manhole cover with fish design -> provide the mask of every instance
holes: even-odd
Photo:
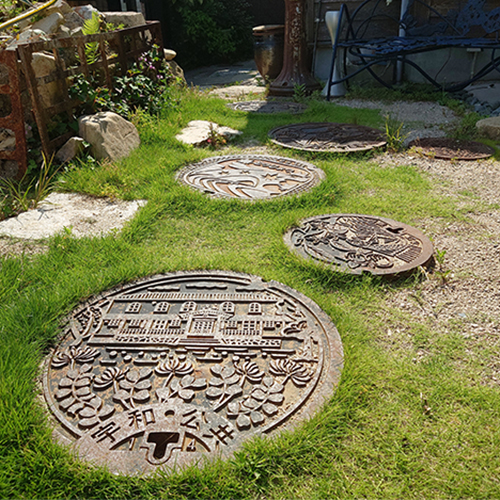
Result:
[[[307,151],[326,152],[341,152],[345,153],[359,151],[364,151],[380,147],[385,146],[386,142],[384,134],[378,130],[365,126],[352,124],[332,123],[300,123],[278,127],[269,132],[269,136],[272,142],[283,147]]]
[[[494,148],[478,142],[440,137],[430,137],[413,140],[408,147],[414,147],[423,154],[432,158],[448,160],[464,160],[469,161],[488,158],[495,154]]]
[[[303,112],[307,109],[306,105],[299,103],[291,102],[269,101],[263,101],[256,100],[252,101],[242,101],[228,104],[229,108],[240,111],[268,114],[273,113],[284,113],[297,114]]]
[[[132,474],[151,473],[159,467],[169,468],[204,462],[203,458],[231,455],[244,441],[256,435],[268,435],[276,429],[291,428],[303,418],[311,415],[333,392],[338,382],[343,361],[342,342],[333,323],[315,303],[295,290],[274,281],[266,282],[255,276],[222,271],[193,271],[154,276],[105,293],[80,307],[71,315],[62,340],[46,361],[43,379],[44,396],[56,421],[55,435],[62,443],[73,445],[80,458],[107,467],[115,473]]]
[[[267,199],[281,196],[297,194],[310,189],[319,183],[324,177],[323,171],[311,164],[298,160],[276,156],[252,155],[235,155],[229,156],[212,157],[193,165],[187,166],[178,173],[177,178],[183,183],[216,197],[235,198],[248,200]]]
[[[334,214],[313,217],[303,220],[299,227],[293,228],[285,234],[284,239],[289,248],[300,256],[325,262],[336,266],[339,270],[357,274],[367,271],[379,275],[391,275],[410,270],[427,263],[432,258],[433,246],[429,239],[420,231],[408,225],[385,218],[366,215]]]

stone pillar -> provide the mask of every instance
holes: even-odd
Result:
[[[321,88],[320,84],[313,78],[308,69],[307,60],[307,50],[305,34],[305,0],[285,0],[285,28],[284,59],[282,71],[271,85],[269,91],[269,95],[276,96],[293,96],[295,86],[303,86],[306,93],[310,93]]]

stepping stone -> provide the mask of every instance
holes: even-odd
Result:
[[[246,101],[230,103],[227,106],[234,110],[266,114],[277,113],[283,113],[296,114],[301,113],[307,109],[306,105],[300,103],[277,101],[264,101],[254,100],[252,101]]]
[[[487,137],[493,140],[500,141],[500,116],[496,116],[498,117],[493,117],[487,118],[480,120],[476,123],[476,127],[480,135]]]
[[[248,200],[267,199],[296,194],[310,190],[324,178],[323,171],[309,163],[293,159],[276,156],[252,155],[229,155],[209,158],[200,162],[186,167],[177,174],[177,179],[191,187],[209,194],[214,197],[233,198]]]
[[[204,465],[206,459],[231,456],[246,441],[256,436],[269,436],[300,424],[330,399],[339,381],[343,363],[343,348],[337,329],[325,313],[305,295],[275,281],[267,282],[256,276],[223,271],[189,271],[156,276],[108,291],[77,308],[69,317],[65,335],[45,361],[43,392],[48,411],[55,422],[54,436],[62,445],[71,446],[79,458],[97,466],[106,466],[114,474],[141,475],[191,465]]]
[[[450,138],[438,137],[428,137],[426,138],[416,139],[409,144],[409,147],[413,147],[423,154],[432,158],[448,160],[469,160],[469,161],[488,158],[494,155],[494,149],[484,144],[478,142],[472,141],[459,140]]]
[[[379,147],[385,146],[386,142],[385,135],[378,130],[368,127],[360,125],[332,123],[300,123],[278,127],[269,132],[269,136],[272,142],[283,147],[300,150],[319,152],[340,152],[344,153],[369,150]]]
[[[229,139],[235,136],[243,134],[242,132],[228,127],[218,125],[217,123],[201,120],[194,120],[189,122],[187,127],[182,130],[180,134],[176,135],[176,139],[186,144],[197,146],[206,145],[212,131]]]
[[[392,275],[412,270],[429,262],[433,253],[433,246],[430,240],[420,231],[408,225],[385,218],[366,215],[344,214],[333,214],[313,217],[303,220],[298,227],[292,229],[285,234],[284,239],[288,247],[300,257],[330,264],[334,270],[356,274],[360,274],[365,271],[377,275]]]

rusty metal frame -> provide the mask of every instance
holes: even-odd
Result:
[[[23,110],[22,106],[20,86],[20,79],[17,54],[15,51],[0,51],[0,64],[8,68],[9,76],[8,84],[0,85],[0,94],[7,95],[10,97],[11,105],[11,112],[8,116],[0,117],[0,128],[4,128],[12,130],[15,135],[16,142],[14,150],[0,150],[0,160],[10,160],[17,161],[18,165],[18,170],[17,179],[23,178],[27,168],[27,152]]]
[[[72,136],[76,133],[72,130],[68,130],[63,134],[51,139],[47,127],[51,117],[65,112],[71,121],[78,103],[70,98],[68,90],[68,78],[77,74],[84,74],[87,78],[92,73],[100,69],[104,74],[104,80],[109,89],[113,89],[112,76],[118,65],[121,75],[125,75],[128,68],[129,61],[136,62],[141,54],[148,50],[156,43],[163,52],[163,45],[160,22],[152,21],[144,25],[124,29],[111,32],[73,38],[71,37],[42,42],[20,45],[18,49],[25,73],[34,113],[42,144],[42,150],[48,158]],[[33,54],[39,52],[50,52],[55,58],[56,70],[50,74],[43,77],[36,77],[32,66]],[[46,84],[57,81],[62,99],[59,103],[49,107],[44,107],[40,98],[39,85]],[[99,43],[100,60],[88,65],[85,56],[85,46],[89,43]],[[72,49],[79,55],[80,64],[68,68],[60,54],[60,49]],[[105,51],[107,46],[113,49],[110,54]]]

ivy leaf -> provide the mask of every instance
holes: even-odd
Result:
[[[181,387],[187,388],[188,387],[195,381],[194,377],[190,375],[186,375],[181,379],[180,383]]]
[[[211,380],[210,378],[209,385],[212,386],[216,386],[218,387],[223,386],[224,383],[222,379],[218,378],[212,378]]]
[[[79,427],[86,429],[93,427],[99,423],[99,420],[95,416],[91,418],[86,418],[79,421],[78,424]]]
[[[240,376],[236,374],[237,375],[234,375],[225,380],[225,383],[228,385],[233,385],[239,382],[240,378]]]
[[[232,402],[228,404],[227,409],[228,416],[236,416],[239,412],[239,404],[236,402]]]
[[[259,402],[252,398],[250,398],[243,402],[244,407],[251,410],[259,406]]]
[[[69,408],[68,407],[67,413],[71,416],[76,416],[77,413],[84,408],[84,404],[80,402],[76,402],[76,403]]]
[[[92,365],[90,364],[83,364],[80,368],[80,373],[86,373],[92,370]]]
[[[206,379],[202,378],[200,379],[195,379],[193,383],[191,385],[192,388],[197,389],[204,389],[207,385]]]
[[[231,366],[228,366],[224,367],[221,373],[222,377],[225,379],[229,378],[230,377],[235,373],[235,369]]]
[[[65,389],[61,389],[55,392],[55,398],[58,400],[64,399],[71,395],[71,391],[72,392],[70,388],[63,388]]]
[[[142,390],[133,395],[133,400],[137,402],[142,403],[147,402],[150,398],[149,391],[145,390]]]
[[[161,387],[156,390],[156,395],[158,399],[159,400],[163,401],[168,399],[170,392],[170,390],[169,389],[165,387]]]
[[[123,401],[127,401],[129,398],[129,394],[127,391],[123,390],[118,390],[113,396],[113,400],[118,402]]]
[[[98,416],[100,420],[104,420],[111,416],[115,411],[114,407],[110,405],[104,405],[100,411],[99,410]]]
[[[265,376],[267,377],[264,377],[263,381],[262,381],[264,385],[268,388],[269,388],[273,385],[274,381],[273,377],[269,376]]]
[[[238,416],[236,423],[239,429],[245,429],[250,427],[251,423],[250,419],[248,416],[241,414],[243,415]]]
[[[81,388],[77,390],[76,391],[76,395],[79,396],[86,396],[90,394],[90,390],[88,386],[86,386]]]
[[[69,387],[71,387],[73,383],[74,382],[70,379],[68,378],[64,378],[60,380],[58,385],[59,385],[60,388]]]
[[[268,401],[273,402],[271,403],[279,404],[283,402],[284,398],[285,397],[281,394],[277,393],[278,394],[272,394],[268,397]]]
[[[277,407],[274,405],[269,403],[265,403],[262,408],[265,414],[269,416],[271,416],[275,415],[278,411]]]
[[[75,384],[75,387],[82,387],[89,386],[91,382],[91,379],[88,377],[84,377],[84,378],[77,380]]]
[[[281,392],[284,390],[284,386],[281,384],[277,382],[276,381],[272,387],[271,386],[270,393],[272,394],[276,393]]]
[[[96,414],[96,413],[95,409],[89,407],[85,407],[79,412],[79,416],[82,418],[91,418],[95,416]]]
[[[66,374],[67,377],[73,380],[76,379],[79,374],[78,370],[68,370],[68,372]]]
[[[100,397],[96,396],[94,396],[90,402],[89,400],[89,403],[93,408],[98,409],[99,409],[102,404],[102,400]]]
[[[217,387],[210,387],[206,392],[207,397],[214,398],[216,398],[222,395],[223,394],[223,390]]]
[[[253,391],[252,392],[252,397],[259,401],[263,401],[266,397],[266,396],[265,392],[260,389],[258,389]]]
[[[134,383],[130,382],[126,380],[122,380],[121,382],[120,380],[119,386],[121,389],[130,390],[134,388]]]
[[[150,389],[151,387],[151,382],[148,380],[143,380],[141,381],[135,385],[135,389],[139,390]]]
[[[238,395],[242,394],[243,390],[242,389],[239,385],[232,385],[226,389],[225,393],[234,397]]]
[[[210,368],[211,372],[215,375],[220,375],[222,370],[222,367],[220,365],[216,365]]]
[[[257,425],[262,423],[264,421],[264,417],[260,412],[256,411],[252,411],[250,414],[251,422],[252,420],[253,425]]]
[[[183,389],[179,391],[179,395],[182,399],[186,401],[190,401],[194,396],[194,391],[190,389]]]
[[[59,406],[64,410],[65,410],[75,403],[76,399],[72,397],[69,398],[64,400],[60,402],[59,401]]]
[[[140,377],[139,372],[135,371],[137,370],[131,370],[133,371],[128,372],[126,376],[126,379],[130,382],[134,383],[138,381]],[[124,380],[123,382],[125,382]]]
[[[152,369],[150,368],[142,368],[140,371],[139,375],[139,379],[141,379],[141,380],[150,376],[152,372]]]

